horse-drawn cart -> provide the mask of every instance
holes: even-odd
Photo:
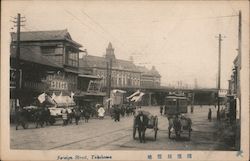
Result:
[[[187,113],[187,98],[183,96],[173,95],[175,96],[167,96],[165,102],[165,112],[168,118],[169,123],[168,132],[168,137],[171,138],[171,134],[175,134],[176,138],[180,138],[182,133],[183,135],[185,132],[188,136],[189,141],[191,139],[192,123],[191,119],[184,116],[184,113]]]
[[[133,139],[135,139],[136,134],[136,130],[138,130],[138,131],[140,142],[145,142],[145,133],[146,129],[153,129],[154,133],[154,139],[155,141],[157,137],[158,125],[158,117],[153,115],[146,111],[138,111],[136,115],[134,116],[133,129]]]

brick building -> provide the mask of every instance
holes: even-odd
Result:
[[[92,70],[93,75],[103,78],[101,82],[101,85],[103,89],[105,89],[107,84],[107,63],[111,61],[112,61],[112,73],[111,84],[112,88],[125,87],[140,87],[140,81],[141,73],[136,66],[132,61],[123,60],[115,58],[114,49],[111,43],[109,43],[107,50],[106,48],[106,53],[104,57],[94,56],[90,55],[86,55],[79,61],[87,63],[79,63],[81,64],[85,64],[85,66],[80,66],[83,68]]]
[[[137,67],[141,72],[141,79],[140,81],[141,87],[159,87],[161,82],[161,76],[157,70],[156,70],[155,66],[152,66],[152,68],[150,70],[143,66],[137,66]]]

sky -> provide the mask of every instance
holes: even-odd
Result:
[[[115,49],[116,58],[129,60],[132,55],[134,64],[150,68],[154,65],[161,75],[161,85],[176,85],[179,80],[183,85],[187,84],[192,88],[196,78],[199,88],[215,88],[217,83],[218,63],[218,33],[223,35],[222,47],[221,86],[224,90],[227,88],[233,65],[233,61],[237,54],[238,42],[238,11],[242,10],[243,26],[243,53],[247,45],[246,36],[248,32],[247,28],[249,23],[249,19],[248,2],[244,1],[174,1],[78,1],[13,1],[3,1],[2,6],[2,11],[3,23],[6,35],[8,39],[5,39],[7,45],[3,46],[7,51],[9,47],[9,32],[14,32],[16,29],[11,21],[19,13],[25,17],[26,21],[21,29],[23,31],[50,30],[67,29],[71,35],[72,39],[83,45],[83,49],[87,49],[89,55],[103,56],[110,41]]]

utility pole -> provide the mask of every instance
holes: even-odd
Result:
[[[221,73],[221,45],[222,37],[220,33],[218,37],[217,36],[219,45],[218,50],[219,53],[218,58],[218,88],[217,86],[218,90],[217,101],[218,106],[217,113],[217,120],[220,120],[220,100],[219,93],[221,86],[220,88]]]
[[[106,89],[107,97],[108,95],[109,91],[108,93],[109,85],[109,62],[107,60],[107,64],[106,71],[107,69],[106,82]]]
[[[111,96],[111,91],[112,77],[112,60],[110,57],[108,64],[107,63],[108,72],[108,76],[107,74],[108,78],[107,80],[108,82],[108,87],[107,85],[108,93],[107,91],[108,95],[108,98],[112,97]],[[108,112],[110,109],[110,100],[108,103]]]
[[[237,84],[238,88],[236,93],[237,93],[237,97],[239,98],[239,121],[241,124],[241,97],[240,80],[240,74],[242,58],[242,48],[241,50],[242,46],[242,20],[241,9],[239,12],[239,16],[238,33],[238,53],[239,61],[239,65],[240,66],[236,67],[236,80]],[[239,140],[237,144],[236,142],[236,148],[240,147],[240,142]],[[241,126],[239,126],[239,131],[241,131]],[[240,136],[241,135],[237,134],[239,138],[241,141],[240,137]],[[238,79],[239,81],[238,83],[237,81]]]
[[[16,95],[15,98],[16,96],[15,102],[16,108],[18,104],[19,106],[20,104],[21,103],[17,101],[20,101],[20,97],[19,99],[20,93],[21,82],[20,79],[20,34],[21,26],[24,26],[20,24],[22,23],[20,22],[26,22],[21,20],[21,19],[25,17],[21,17],[21,15],[22,14],[18,13],[16,19],[15,17],[16,21],[11,21],[14,22],[16,25],[13,26],[17,27],[16,36],[16,44],[14,42],[14,45],[16,45],[16,60],[15,69],[16,67],[15,71],[16,69],[15,73],[16,77],[15,83],[16,81],[16,87],[15,91]]]

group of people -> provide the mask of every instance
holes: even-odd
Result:
[[[63,122],[62,125],[65,126],[73,123],[73,120],[75,120],[75,124],[78,125],[81,118],[85,120],[85,123],[87,123],[92,115],[93,118],[94,116],[97,112],[95,109],[84,107],[75,106],[70,108],[64,107],[59,112],[57,115],[51,115],[50,109],[48,107],[34,106],[29,106],[34,108],[25,108],[18,106],[15,112],[15,116],[16,130],[18,130],[18,127],[21,126],[25,129],[27,129],[29,123],[35,123],[37,129],[40,125],[40,127],[44,127],[46,125],[52,125],[56,122],[56,118],[60,118],[60,115]],[[102,115],[104,116],[104,111]]]
[[[49,109],[46,107],[40,107],[32,109],[23,108],[19,106],[16,109],[15,113],[16,129],[17,131],[18,129],[18,127],[21,126],[25,129],[28,128],[28,123],[30,122],[34,122],[36,126],[37,129],[39,125],[41,127],[43,127],[45,125],[53,124],[55,122],[54,118],[51,117]]]
[[[128,116],[135,115],[136,107],[135,105],[129,104],[125,104],[121,105],[113,105],[111,108],[111,117],[113,118],[115,122],[119,122],[120,120],[121,115],[123,117]]]

